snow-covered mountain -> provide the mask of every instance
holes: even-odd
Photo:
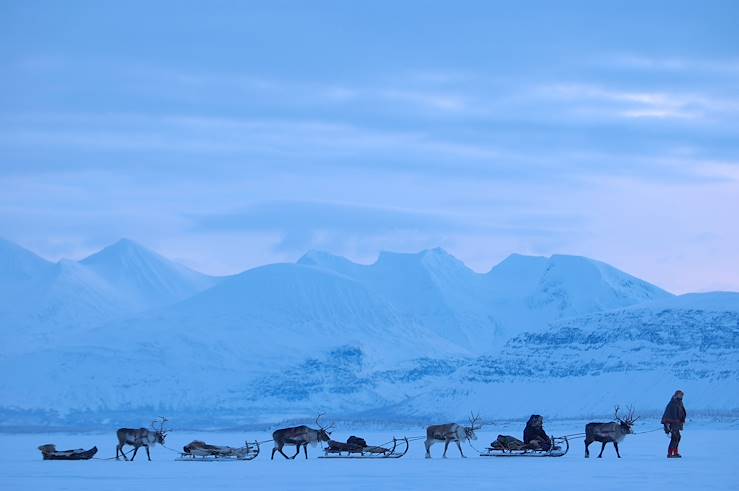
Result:
[[[551,321],[579,316],[672,297],[668,292],[602,262],[579,256],[555,255],[548,258],[513,254],[492,269],[486,276],[485,281],[489,290],[490,306],[496,319],[508,337],[527,331],[536,331],[547,327]]]
[[[613,404],[633,404],[647,415],[654,416],[676,388],[684,390],[694,411],[735,413],[739,412],[739,293],[717,292],[681,296],[554,322],[543,332],[526,333],[510,340],[500,352],[463,363],[442,377],[429,377],[429,392],[413,404],[426,405],[431,397],[436,403],[454,407],[458,405],[475,407],[481,403],[492,408],[497,417],[522,415],[534,409],[556,416],[578,414],[605,414]],[[465,388],[459,392],[438,397],[439,389],[450,384]]]
[[[129,303],[132,309],[140,311],[154,307],[168,305],[187,298],[216,284],[215,278],[194,271],[169,260],[154,252],[128,239],[123,239],[82,260],[80,264],[96,274],[109,284],[114,285],[116,292]]]
[[[326,253],[312,252],[302,257],[298,263],[337,272],[361,283],[376,295],[386,301],[396,312],[403,323],[409,325],[421,325],[426,332],[446,339],[471,352],[490,349],[501,340],[489,304],[483,277],[465,266],[462,262],[438,248],[414,254],[382,252],[373,265],[361,265]]]
[[[528,331],[543,329],[553,320],[603,311],[648,301],[672,297],[666,291],[601,262],[578,256],[555,255],[549,258],[513,254],[486,274],[477,274],[442,249],[437,248],[414,254],[382,253],[373,265],[361,265],[327,253],[314,251],[303,256],[298,262],[334,271],[355,279],[389,302],[405,320],[420,322],[430,331],[475,352],[486,352],[500,345],[512,336]]]
[[[0,371],[23,376],[0,378],[0,414],[12,424],[85,422],[129,414],[166,413],[192,424],[224,424],[269,421],[328,409],[336,416],[401,419],[463,415],[472,408],[494,417],[518,416],[536,410],[552,416],[577,416],[608,411],[613,403],[632,403],[649,413],[664,403],[665,394],[679,386],[697,399],[693,407],[705,411],[735,411],[739,406],[739,294],[722,293],[675,296],[599,261],[573,256],[535,257],[512,255],[486,274],[476,273],[440,248],[413,254],[382,253],[374,264],[361,265],[327,253],[309,252],[296,263],[267,265],[218,281],[182,268],[130,242],[124,240],[80,262],[49,263],[9,244],[3,245],[0,284],[43,284],[48,298],[58,302],[58,311],[33,327],[36,336],[32,342],[4,323]],[[36,315],[51,303],[30,290],[25,302]],[[101,312],[82,329],[64,329],[74,314],[90,321],[94,308]]]
[[[0,306],[0,341],[4,346],[4,352],[17,351],[28,352],[110,321],[174,303],[212,286],[217,280],[179,265],[129,240],[122,240],[79,262],[67,260],[51,263],[18,246],[7,241],[0,242],[0,293],[4,300]]]

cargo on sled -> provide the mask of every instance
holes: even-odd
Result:
[[[393,440],[381,446],[368,445],[364,439],[356,436],[350,436],[346,443],[333,440],[328,441],[328,446],[324,448],[324,455],[318,457],[321,458],[382,459],[403,457],[407,453],[409,445],[407,437],[398,439],[394,437]]]
[[[531,441],[530,443],[526,443],[514,437],[506,435],[498,435],[498,438],[487,448],[485,452],[480,453],[480,457],[560,457],[565,455],[569,449],[569,440],[565,437],[550,437],[548,442]]]
[[[87,450],[82,449],[62,450],[57,450],[54,444],[46,444],[38,447],[42,454],[44,460],[90,460],[98,451],[97,446]]]
[[[260,447],[258,442],[248,443],[247,441],[243,447],[235,447],[211,445],[203,441],[195,440],[184,446],[179,458],[174,459],[178,461],[245,461],[252,460],[257,457],[260,451]]]

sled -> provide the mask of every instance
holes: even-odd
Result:
[[[258,456],[260,451],[259,443],[255,440],[253,443],[245,442],[244,447],[234,447],[210,445],[202,441],[195,440],[184,446],[183,449],[176,461],[200,462],[211,461],[247,461],[252,460]]]
[[[326,448],[324,448],[324,455],[317,457],[328,459],[380,459],[401,458],[408,452],[409,444],[407,437],[399,439],[393,438],[392,443],[392,447],[388,447],[367,445],[361,445],[339,442],[331,440]]]
[[[57,450],[54,444],[46,444],[38,447],[42,454],[44,460],[90,460],[98,451],[97,446],[87,450],[82,449],[64,450],[63,451]]]
[[[569,451],[569,440],[565,437],[552,437],[550,450],[546,450],[538,448],[533,448],[529,445],[524,445],[520,448],[505,448],[505,446],[495,445],[496,442],[485,450],[487,451],[480,453],[480,457],[562,457]]]

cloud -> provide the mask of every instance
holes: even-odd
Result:
[[[460,222],[449,217],[438,214],[344,203],[279,201],[256,203],[243,211],[207,214],[190,216],[194,231],[200,233],[227,232],[278,232],[283,237],[276,250],[303,251],[321,242],[332,241],[346,242],[357,238],[402,232],[431,235],[437,235],[443,232],[448,233],[465,228]]]
[[[534,238],[538,240],[551,240],[552,231],[570,229],[578,222],[579,216],[552,211],[544,213],[528,211],[524,206],[515,212],[507,211],[507,218],[496,217],[502,208],[488,211],[487,217],[454,213],[422,211],[348,203],[309,201],[272,201],[256,203],[239,211],[190,215],[193,231],[200,234],[229,233],[253,234],[258,233],[277,233],[281,238],[275,249],[279,252],[302,252],[311,248],[329,248],[333,250],[342,250],[360,241],[382,241],[383,237],[393,236],[395,241],[404,238],[416,244],[426,244],[434,246],[447,242],[449,237],[480,234],[489,236],[506,237],[516,236]]]
[[[598,61],[597,64],[601,64],[612,67],[654,71],[679,72],[711,72],[716,74],[733,75],[739,75],[739,59],[725,59],[721,60],[713,59],[696,59],[676,57],[652,57],[635,54],[622,54],[609,57],[605,57],[605,61]]]
[[[644,118],[689,120],[722,119],[726,116],[739,114],[739,99],[727,98],[720,98],[702,94],[661,91],[624,90],[589,84],[556,84],[539,87],[536,91],[540,97],[576,104],[572,110],[583,114],[600,115],[621,118],[639,119]]]

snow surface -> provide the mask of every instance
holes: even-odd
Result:
[[[739,428],[722,425],[688,425],[681,445],[682,459],[665,459],[668,439],[661,431],[628,436],[621,446],[622,459],[617,459],[612,447],[608,446],[602,459],[593,457],[584,460],[582,439],[576,437],[567,456],[547,459],[480,458],[468,444],[462,447],[469,459],[460,459],[456,448],[449,448],[448,459],[440,459],[442,448],[439,444],[432,448],[433,460],[424,459],[423,441],[413,442],[407,455],[401,459],[376,461],[317,459],[321,449],[309,447],[309,459],[300,458],[288,461],[279,456],[270,462],[271,443],[264,444],[261,454],[254,461],[197,463],[172,461],[176,454],[162,447],[153,448],[151,463],[141,451],[133,462],[95,460],[80,462],[42,461],[37,445],[54,442],[59,449],[98,446],[100,458],[113,457],[115,442],[114,430],[101,434],[5,434],[0,439],[0,489],[15,490],[67,489],[79,491],[94,490],[166,489],[189,490],[218,489],[356,489],[360,490],[459,489],[546,489],[569,490],[591,489],[620,491],[651,490],[735,490],[739,473],[735,461],[734,443],[739,437]],[[268,440],[269,432],[243,432],[217,433],[176,431],[167,436],[167,446],[176,450],[195,438],[219,444],[239,445],[246,439]],[[382,443],[394,434],[423,435],[423,429],[355,431],[350,433],[342,428],[334,433],[343,440],[351,434],[361,435],[371,442]],[[481,432],[475,446],[482,448],[500,433],[519,435],[522,423],[493,426]],[[584,422],[545,425],[549,433],[581,433]],[[656,421],[638,423],[636,431],[652,430]]]

